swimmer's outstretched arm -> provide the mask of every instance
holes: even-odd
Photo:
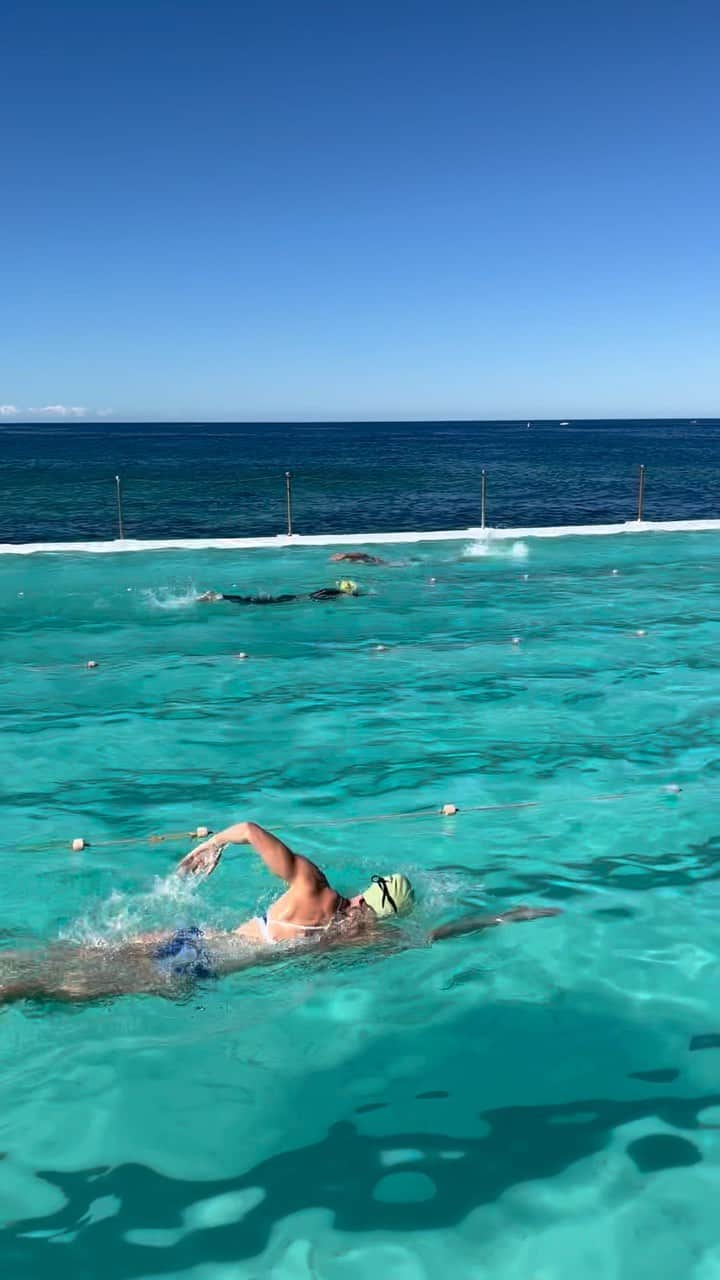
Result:
[[[417,935],[394,929],[385,930],[381,926],[368,931],[361,929],[357,931],[342,929],[305,942],[301,953],[319,954],[334,951],[362,950],[381,951],[385,954],[415,949],[418,945]],[[560,909],[520,906],[495,915],[467,916],[436,928],[426,935],[426,943],[432,944],[439,941],[482,931],[505,924],[525,922],[545,917],[552,917],[562,913]],[[264,951],[240,952],[234,949],[216,960],[217,967],[223,974],[275,963],[288,957],[284,948],[269,948]]]
[[[250,822],[239,822],[217,833],[209,840],[198,846],[179,863],[177,870],[180,875],[209,875],[219,863],[224,847],[229,844],[249,844],[261,858],[271,873],[290,884],[299,879],[311,880],[324,886],[325,877],[318,867],[308,859],[295,853],[277,837],[257,824]]]
[[[332,951],[368,950],[374,952],[380,951],[386,955],[416,948],[418,944],[417,936],[403,931],[379,927],[368,932],[364,931],[340,930],[305,942],[301,954],[320,954]],[[426,942],[432,944],[439,941],[486,930],[506,924],[524,922],[545,917],[551,917],[562,913],[559,909],[525,907],[521,906],[496,915],[467,916],[433,929],[426,937]],[[216,959],[216,969],[224,974],[280,962],[288,957],[284,948],[278,947],[260,951],[244,952],[234,949]]]
[[[476,932],[510,923],[527,922],[538,918],[549,917],[561,914],[561,910],[557,908],[542,908],[518,907],[496,915],[466,916],[431,930],[428,937],[430,943]]]

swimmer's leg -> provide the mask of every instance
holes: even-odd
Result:
[[[112,950],[108,948],[58,948],[41,956],[28,952],[3,955],[0,976],[0,1004],[8,1004],[27,999],[63,1002],[85,1002],[133,994],[155,994],[171,998],[178,991],[164,974],[158,971],[149,948],[132,945]]]
[[[25,1000],[48,1000],[64,1002],[91,1000],[110,993],[91,991],[87,984],[56,978],[45,978],[41,973],[31,977],[5,978],[0,979],[0,1005],[6,1005]]]

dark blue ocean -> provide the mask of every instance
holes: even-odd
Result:
[[[290,424],[49,424],[0,426],[0,542],[109,538],[117,536],[115,475],[122,477],[125,537],[273,535],[285,531],[285,470],[293,474],[294,532],[303,533],[446,529],[479,524],[481,470],[487,471],[487,524],[500,527],[623,521],[637,517],[638,464],[646,465],[645,518],[652,520],[720,517],[720,419],[706,420],[541,422],[469,422]]]

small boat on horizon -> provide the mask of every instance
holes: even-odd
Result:
[[[562,421],[558,424],[561,426],[566,426],[570,425],[569,421]]]

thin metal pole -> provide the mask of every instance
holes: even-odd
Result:
[[[287,522],[287,530],[288,536],[292,536],[293,528],[292,529],[293,520],[292,497],[292,476],[290,471],[285,472],[286,492]]]
[[[486,522],[486,472],[484,468],[481,473],[481,528],[484,529]]]
[[[117,474],[115,478],[116,484],[117,506],[118,520],[119,536],[120,540],[124,540],[124,532],[122,506],[121,485],[120,477]]]
[[[638,522],[642,521],[644,496],[645,478],[645,465],[640,463],[639,472],[638,501],[638,511],[637,518]]]

